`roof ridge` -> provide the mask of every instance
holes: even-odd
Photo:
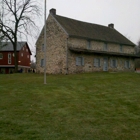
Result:
[[[79,20],[72,18],[67,17],[59,15],[53,15],[54,17],[59,16],[57,17],[65,18],[79,22],[86,23],[86,24],[90,24],[99,26],[106,27],[110,29],[113,29],[111,28],[110,28],[107,26],[95,23],[88,22],[80,20]]]

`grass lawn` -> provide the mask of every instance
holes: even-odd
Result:
[[[134,73],[87,73],[89,74],[65,75],[47,75],[47,85],[43,85],[43,75],[35,74],[18,74],[0,75],[0,140],[140,140],[140,74]]]

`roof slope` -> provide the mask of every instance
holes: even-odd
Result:
[[[0,51],[14,51],[13,46],[14,45],[10,42],[6,42],[6,44],[4,43],[2,44],[5,44],[4,47],[2,47]],[[27,43],[25,42],[18,42],[17,45],[17,51],[20,51],[22,47]]]
[[[60,16],[56,15],[53,15],[53,16],[60,24],[70,36],[86,38],[87,39],[102,41],[107,42],[117,43],[126,45],[130,45],[134,46],[136,45],[129,40],[116,30],[112,28],[105,26],[89,23],[76,20],[65,17]]]

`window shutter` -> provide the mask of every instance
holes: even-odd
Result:
[[[82,66],[84,66],[84,58],[82,56]]]
[[[116,63],[115,67],[117,68],[117,59],[116,61],[115,59]]]
[[[96,58],[94,58],[94,67],[96,67]]]
[[[130,69],[130,61],[128,61],[129,67]]]
[[[127,62],[125,60],[125,68],[127,68]]]
[[[99,65],[98,63],[99,67],[101,67],[100,57],[99,59]]]
[[[45,65],[45,61],[46,60],[42,59],[43,63],[43,68]]]
[[[111,67],[113,67],[113,60],[111,58]]]
[[[78,66],[78,57],[76,57],[76,66]]]

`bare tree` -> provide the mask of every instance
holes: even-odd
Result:
[[[36,0],[1,0],[1,9],[4,9],[2,10],[1,11],[0,22],[0,26],[1,32],[7,40],[8,39],[13,45],[13,46],[15,57],[15,72],[19,71],[18,70],[18,66],[17,51],[17,45],[18,39],[24,36],[25,37],[28,35],[34,35],[38,28],[36,25],[34,20],[35,20],[37,16],[39,18],[41,9],[40,11],[39,4]]]

